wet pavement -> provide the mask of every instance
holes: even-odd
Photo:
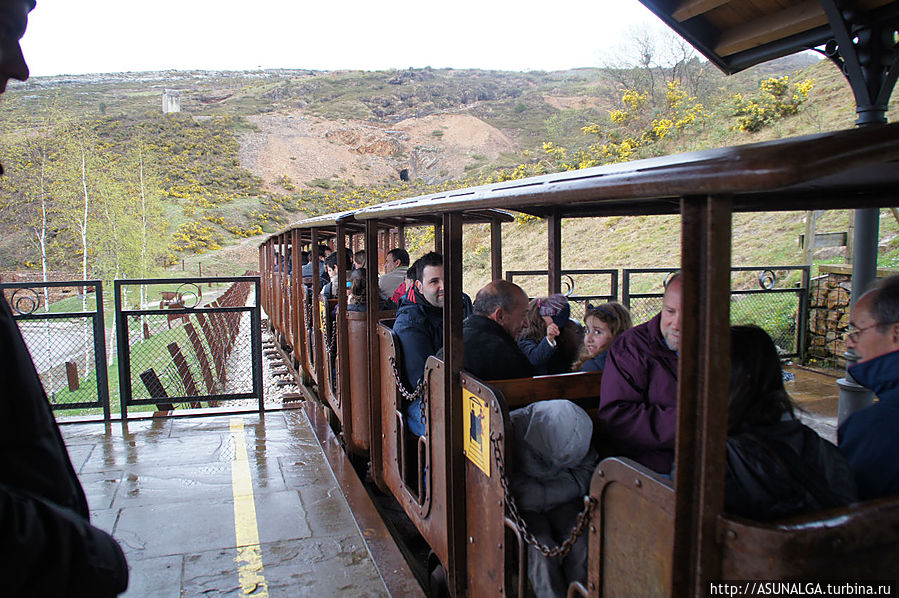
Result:
[[[68,424],[61,427],[73,463],[86,492],[94,525],[112,533],[123,547],[132,572],[126,596],[385,596],[389,593],[302,409],[246,414],[135,420],[125,422]]]
[[[789,367],[785,370],[794,374],[794,380],[785,382],[785,388],[800,408],[799,416],[801,421],[813,429],[822,437],[836,444],[839,391],[837,384],[837,377],[798,367]]]

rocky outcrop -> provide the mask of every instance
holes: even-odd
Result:
[[[344,128],[342,129],[328,130],[325,134],[326,139],[339,142],[350,147],[354,153],[389,157],[393,157],[403,152],[403,141],[408,138],[404,133],[383,131],[370,132],[357,129]]]

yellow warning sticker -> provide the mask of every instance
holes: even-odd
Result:
[[[466,389],[463,389],[464,427],[464,448],[467,458],[489,477],[490,473],[490,414],[486,402]]]

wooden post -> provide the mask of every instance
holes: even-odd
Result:
[[[453,596],[464,596],[467,582],[467,564],[465,462],[463,451],[463,412],[461,382],[461,372],[463,364],[462,314],[462,216],[458,213],[444,213],[443,218],[444,277],[445,299],[443,314],[445,380],[446,412],[448,416],[443,423],[448,441],[447,487],[450,493],[446,524],[448,535],[448,569],[450,590]]]
[[[554,210],[547,219],[548,237],[548,294],[561,293],[561,235],[561,218],[557,210]]]
[[[293,337],[295,341],[293,345],[293,360],[296,368],[301,369],[304,362],[305,348],[304,336],[305,332],[305,326],[303,316],[304,287],[302,279],[302,262],[300,238],[300,231],[294,228],[291,232],[291,244],[293,248],[292,255],[293,263],[291,275],[291,298],[289,320],[289,325],[293,331]]]
[[[380,355],[379,339],[377,334],[378,300],[378,281],[377,256],[377,224],[375,220],[366,220],[365,225],[365,244],[367,255],[367,259],[374,266],[366,269],[367,338],[369,350],[369,382],[368,397],[381,397],[381,388],[380,372],[381,360],[375,357]],[[382,432],[380,403],[373,401],[370,411],[370,426],[371,448],[370,453],[372,477],[379,488],[387,488],[383,479],[384,470],[382,448],[383,443]]]
[[[671,596],[705,595],[710,580],[718,579],[720,565],[716,539],[716,521],[723,509],[730,337],[729,311],[731,226],[731,202],[729,197],[702,197],[684,197],[681,202],[682,228],[682,297],[675,469],[675,509]]]
[[[815,211],[810,210],[806,212],[805,232],[803,254],[804,256],[803,263],[808,266],[812,266],[815,247],[816,221],[816,215]]]
[[[493,281],[501,280],[503,275],[502,250],[502,232],[500,220],[494,220],[490,222],[491,242],[491,277]]]
[[[79,380],[77,368],[77,364],[72,361],[67,361],[65,364],[67,379],[68,389],[73,392],[79,390]]]
[[[438,223],[434,227],[434,250],[438,253],[443,253],[444,242],[443,233],[443,225]]]
[[[319,263],[319,244],[318,229],[310,228],[312,246],[311,259],[313,265],[312,272],[312,286],[311,290],[312,304],[312,326],[313,332],[314,378],[319,388],[323,389],[325,384],[323,367],[322,342],[321,318],[319,298],[321,289]]]
[[[342,411],[341,420],[345,439],[352,438],[352,418],[351,411],[352,401],[350,396],[347,309],[347,271],[353,264],[347,262],[347,252],[343,249],[346,245],[346,224],[338,223],[336,227],[336,243],[338,254],[337,264],[338,268],[338,281],[332,281],[332,295],[336,294],[338,302],[337,315],[335,322],[337,337],[336,345],[337,355],[337,393],[340,398],[340,406]],[[378,292],[373,294],[374,306],[378,306]],[[366,299],[370,301],[372,297],[370,293]]]

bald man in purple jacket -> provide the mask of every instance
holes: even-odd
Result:
[[[611,345],[602,378],[599,411],[599,416],[614,454],[630,458],[659,473],[670,474],[673,465],[676,425],[678,353],[681,321],[682,285],[679,274],[675,274],[668,282],[664,295],[662,311],[650,320],[623,333]]]

